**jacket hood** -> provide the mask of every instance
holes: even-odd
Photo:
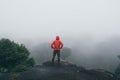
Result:
[[[58,36],[56,36],[56,40],[59,40],[61,38]]]

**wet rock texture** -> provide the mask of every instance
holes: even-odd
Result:
[[[58,63],[53,64],[49,61],[44,63],[42,64],[44,65],[39,65],[28,69],[25,71],[19,73],[19,74],[16,78],[12,78],[14,77],[10,74],[8,75],[9,74],[4,74],[1,78],[0,80],[115,80],[114,75],[115,74],[110,73],[110,72],[98,69],[96,69],[88,70],[82,67],[78,66],[75,65],[68,62],[61,62],[61,64],[56,64]],[[8,76],[5,76],[6,75]]]

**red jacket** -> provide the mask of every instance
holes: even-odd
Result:
[[[63,45],[62,41],[60,40],[59,36],[56,36],[56,40],[51,43],[51,48],[55,49],[53,50],[58,50],[62,49]]]

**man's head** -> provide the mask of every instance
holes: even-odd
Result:
[[[56,40],[59,40],[61,38],[58,36],[56,36]]]

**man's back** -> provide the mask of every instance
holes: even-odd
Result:
[[[63,45],[62,41],[59,39],[59,36],[56,36],[56,40],[54,40],[51,44],[51,48],[53,48],[54,49],[53,54],[52,62],[54,63],[55,56],[57,55],[58,57],[58,63],[60,63],[60,49],[62,49]]]
[[[60,50],[63,46],[63,44],[61,40],[60,41],[58,36],[57,35],[56,40],[53,41],[51,45],[51,49],[52,48],[55,50]]]

